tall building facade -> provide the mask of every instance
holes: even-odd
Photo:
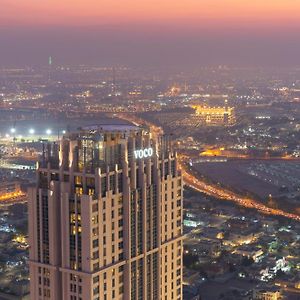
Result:
[[[182,192],[183,186],[181,174],[177,167],[177,159],[168,137],[155,138],[146,130],[138,127],[125,125],[104,125],[87,127],[63,137],[60,144],[49,144],[44,148],[37,172],[37,187],[30,190],[29,211],[30,271],[31,299],[74,300],[100,300],[123,299],[127,300],[148,299],[182,299]]]

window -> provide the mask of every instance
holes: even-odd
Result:
[[[93,279],[93,283],[95,284],[95,283],[99,282],[99,276],[95,276]]]
[[[98,203],[94,203],[92,206],[92,212],[98,212]]]
[[[93,241],[93,248],[100,246],[99,245],[99,241],[100,240],[96,239],[94,240]]]
[[[123,294],[124,290],[124,286],[123,285],[119,287],[119,294]]]
[[[118,246],[119,250],[122,249],[123,249],[123,242],[119,242]]]
[[[92,224],[98,224],[98,216],[93,216],[92,219]]]
[[[99,263],[95,263],[94,265],[93,263],[93,270],[95,271],[99,270]]]
[[[118,200],[118,205],[122,205],[123,203],[123,198],[121,195]]]
[[[93,289],[93,293],[94,295],[99,294],[99,286],[97,286],[97,287]]]
[[[97,236],[99,234],[99,230],[98,227],[92,229],[92,234],[93,236]]]
[[[81,187],[76,187],[75,190],[75,194],[80,195],[84,194],[83,193],[83,188]]]
[[[82,176],[75,176],[74,183],[75,181],[75,185],[82,185]]]
[[[94,187],[95,185],[95,178],[91,177],[87,177],[86,180],[86,184],[91,187]]]
[[[118,209],[118,216],[122,216],[123,214],[123,208],[122,207]]]

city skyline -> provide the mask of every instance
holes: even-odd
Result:
[[[0,0],[0,298],[15,300],[283,300],[299,300],[300,285],[300,0],[124,0],[118,1],[98,0]]]
[[[181,69],[163,73],[160,68],[101,67],[91,66],[53,67],[49,78],[49,68],[0,68],[1,91],[0,96],[0,239],[0,291],[11,297],[29,299],[29,285],[34,298],[39,292],[53,296],[53,292],[69,294],[69,298],[88,299],[92,290],[97,300],[99,271],[99,297],[123,293],[127,295],[131,292],[123,275],[104,278],[103,271],[110,268],[123,272],[115,266],[121,260],[125,267],[130,265],[129,245],[119,244],[119,233],[115,232],[115,241],[110,250],[111,227],[118,228],[119,212],[128,222],[128,186],[149,179],[149,162],[154,161],[153,167],[158,175],[160,190],[156,198],[161,204],[157,220],[162,223],[156,237],[168,245],[180,225],[179,218],[183,220],[183,250],[176,255],[183,255],[182,298],[178,289],[180,271],[170,272],[177,252],[172,250],[162,262],[167,261],[167,279],[161,272],[163,290],[171,293],[157,299],[175,299],[194,300],[200,297],[205,300],[233,299],[262,300],[267,298],[297,300],[300,288],[299,256],[300,184],[300,88],[299,71],[295,68],[278,69],[214,67],[200,68],[195,72]],[[95,132],[96,124],[106,124],[107,129],[134,127],[159,136],[159,141],[166,141],[170,136],[177,159],[171,161],[171,172],[178,167],[182,175],[182,201],[174,203],[179,198],[177,177],[165,180],[160,171],[166,159],[156,159],[156,149],[141,142],[131,144],[122,138],[109,141],[104,137],[105,148],[101,146],[103,138]],[[98,205],[92,215],[98,212],[99,230],[99,251],[89,252],[86,246],[97,237],[90,236],[88,207],[104,200],[107,206]],[[73,199],[81,199],[81,216],[68,218],[68,209],[57,209],[52,206],[53,202],[73,205]],[[75,248],[76,265],[73,254],[68,256],[68,233],[72,242],[82,234],[82,248]],[[57,288],[53,285],[69,265],[71,274],[65,277],[69,282]],[[120,210],[119,193],[113,186],[120,187],[119,179],[123,181],[124,213]],[[139,235],[130,234],[125,222],[123,227],[124,243]],[[90,275],[79,278],[79,270],[94,270],[92,284]],[[56,274],[50,272],[47,264],[48,248],[50,263],[56,264]],[[105,169],[105,160],[109,163],[112,159],[122,163]],[[126,164],[132,171],[132,163],[139,166],[137,174],[126,171]],[[125,171],[125,177],[113,178],[115,171]],[[54,231],[59,239],[66,242],[63,247],[54,241]],[[106,185],[108,192],[104,199],[99,190]],[[96,166],[101,166],[101,172],[89,172]],[[35,204],[44,208],[43,213],[34,208]],[[38,228],[43,229],[42,235],[37,234]],[[100,222],[105,211],[106,221]],[[56,255],[61,261],[50,260]],[[32,192],[35,186],[39,192]],[[146,216],[150,209],[144,209]],[[110,216],[116,218],[111,223]]]

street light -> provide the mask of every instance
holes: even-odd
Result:
[[[31,128],[30,130],[29,128],[29,134],[34,134],[35,132],[35,130]]]
[[[47,129],[46,132],[47,135],[50,135],[52,133],[51,129]]]
[[[10,131],[11,133],[15,133],[16,131],[16,129],[15,128],[11,128]]]

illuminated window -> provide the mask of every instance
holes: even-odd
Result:
[[[75,193],[79,195],[82,195],[83,193],[83,188],[81,187],[76,187],[75,189]]]
[[[75,176],[75,184],[80,185],[82,184],[82,176]]]
[[[95,189],[89,188],[88,191],[88,195],[90,195],[91,196],[95,194]]]

